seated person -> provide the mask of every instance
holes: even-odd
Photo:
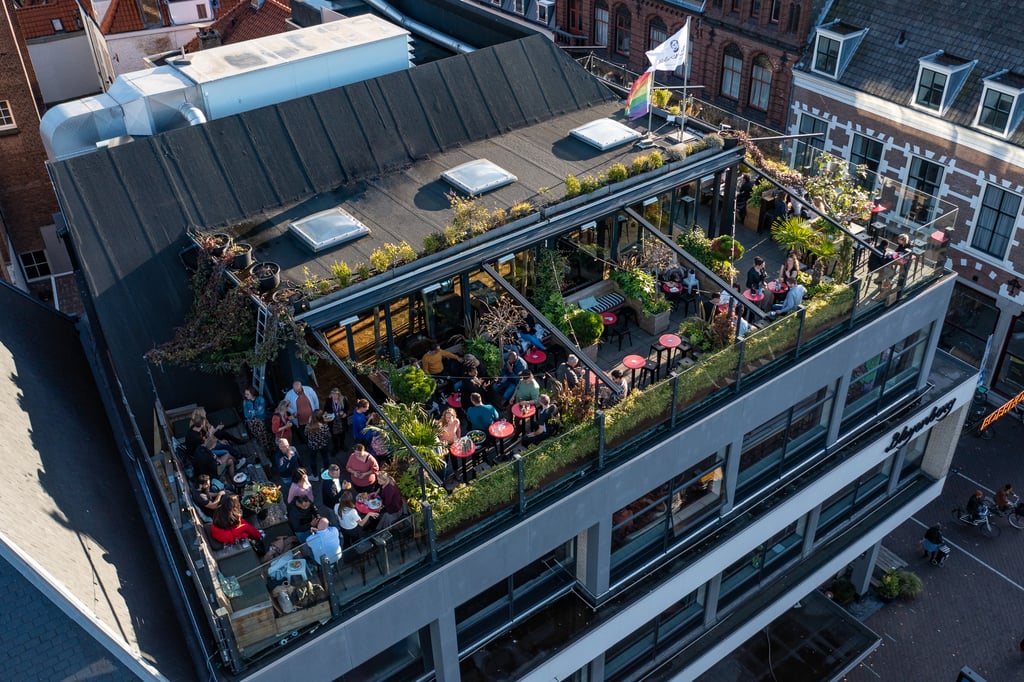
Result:
[[[705,320],[711,321],[714,316],[718,314],[718,307],[721,303],[721,295],[719,291],[711,294],[710,298],[705,299],[701,298],[702,315]]]
[[[262,540],[262,533],[242,517],[240,502],[237,496],[230,496],[215,510],[210,531],[211,537],[216,541],[226,545],[234,544],[245,539],[249,539],[253,542],[257,552],[261,555],[265,553],[258,545]]]
[[[473,393],[470,398],[471,402],[470,406],[466,411],[466,415],[471,429],[478,430],[488,433],[488,427],[499,419],[499,414],[493,406],[488,404],[484,404],[482,397],[479,393]]]
[[[789,289],[782,304],[776,304],[772,306],[773,311],[780,314],[790,312],[802,304],[803,299],[806,294],[806,288],[794,278],[787,278],[786,283]]]
[[[462,360],[459,356],[441,348],[439,342],[433,341],[430,348],[421,358],[421,367],[426,373],[436,377],[446,377],[458,374],[458,367]]]
[[[382,503],[380,520],[378,524],[379,528],[387,528],[402,518],[405,511],[405,504],[400,491],[394,479],[386,472],[382,472],[378,478],[381,487],[379,494]]]
[[[1017,502],[1018,498],[1013,490],[1012,484],[1008,483],[1001,488],[997,490],[994,496],[994,505],[1000,512],[1005,512]]]
[[[193,410],[190,418],[189,429],[186,433],[185,442],[187,456],[192,456],[197,448],[212,437],[217,445],[211,449],[217,454],[229,453],[238,460],[238,454],[232,444],[243,444],[244,440],[236,438],[225,430],[223,424],[213,425],[208,421],[205,408],[199,406]]]
[[[521,373],[520,377],[520,381],[512,395],[512,402],[536,402],[540,395],[540,386],[531,371],[528,370]]]
[[[236,466],[244,466],[245,458],[238,460],[231,454],[226,452],[220,453],[214,451],[218,440],[212,436],[196,449],[193,458],[194,475],[206,474],[210,479],[216,478],[220,480],[226,480],[234,477]]]
[[[278,450],[275,454],[275,467],[278,475],[280,476],[283,486],[289,487],[296,475],[297,470],[303,466],[302,461],[295,447],[291,445],[287,439],[282,438],[277,440]]]
[[[351,491],[344,491],[335,510],[341,527],[341,533],[344,540],[344,545],[346,549],[363,539],[368,531],[372,533],[373,523],[380,515],[374,511],[362,517],[355,508],[354,499]]]
[[[297,496],[287,505],[287,512],[289,525],[296,536],[301,542],[305,542],[311,533],[311,529],[319,519],[320,515],[315,505],[306,496]]]
[[[507,355],[502,367],[501,378],[494,388],[503,400],[508,401],[513,394],[518,384],[520,378],[520,374],[528,369],[527,365],[514,350]]]
[[[583,380],[583,369],[580,365],[579,358],[573,354],[569,354],[564,362],[560,363],[556,371],[555,377],[558,382],[571,389],[576,387]]]
[[[194,486],[191,490],[191,496],[194,503],[203,510],[203,512],[212,517],[213,513],[222,503],[225,497],[231,494],[224,489],[213,491],[211,487],[211,477],[206,473],[196,476]]]
[[[536,324],[530,317],[517,328],[516,335],[520,345],[524,353],[529,351],[531,347],[541,350],[547,350],[541,339]]]
[[[766,267],[764,259],[760,256],[754,256],[754,264],[747,273],[746,288],[755,293],[761,290],[767,282],[768,277],[766,271]]]
[[[540,394],[538,401],[538,409],[534,418],[535,428],[525,434],[522,439],[522,446],[527,447],[533,444],[541,442],[549,436],[548,423],[556,416],[557,411],[547,394]]]
[[[615,369],[610,374],[613,384],[619,388],[621,392],[617,393],[609,387],[604,386],[600,389],[599,398],[601,405],[606,407],[616,404],[628,395],[629,391],[629,384],[621,370]]]
[[[342,551],[340,534],[338,528],[331,526],[327,518],[321,516],[311,528],[311,533],[307,541],[307,546],[312,557],[317,563],[321,563],[321,558],[326,557],[332,563],[339,561],[342,557]]]
[[[971,516],[971,520],[978,520],[984,518],[987,513],[987,509],[983,501],[983,494],[981,490],[976,490],[969,498],[966,504],[966,510]]]

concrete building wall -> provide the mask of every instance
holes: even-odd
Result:
[[[201,24],[195,24],[151,29],[136,32],[107,35],[107,45],[116,76],[146,68],[145,57],[157,54],[178,50],[196,35]]]
[[[74,33],[62,34],[49,38],[33,41],[28,47],[34,68],[41,76],[39,81],[44,102],[49,105],[102,92],[102,88],[87,36],[84,31]]]

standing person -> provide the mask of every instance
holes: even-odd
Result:
[[[767,280],[765,261],[761,256],[754,256],[753,265],[747,273],[746,284],[746,288],[755,293],[761,291]]]
[[[345,434],[350,410],[349,401],[341,392],[339,388],[335,387],[331,389],[329,397],[324,406],[324,413],[332,415],[333,419],[330,423],[332,455],[342,451],[344,447]]]
[[[740,182],[736,196],[736,206],[737,222],[744,222],[747,214],[747,203],[751,197],[754,184],[749,174],[745,173],[740,176]]]
[[[441,348],[440,344],[436,341],[432,341],[429,350],[421,357],[421,367],[425,373],[438,378],[446,378],[454,374],[459,364],[463,361],[459,356]]]
[[[292,387],[285,395],[284,399],[288,401],[295,425],[298,427],[297,434],[300,438],[305,439],[305,431],[314,411],[320,409],[319,400],[314,389],[303,385],[301,381],[297,380],[292,383]]]
[[[368,522],[371,528],[375,525],[371,522],[379,517],[379,513],[373,512],[361,517],[355,507],[353,495],[350,491],[344,491],[341,496],[340,500],[335,510],[341,527],[341,533],[344,540],[344,545],[346,549],[360,541],[365,535],[364,528]]]
[[[322,479],[321,486],[321,492],[323,504],[332,509],[336,506],[343,491],[351,488],[350,482],[341,480],[341,468],[339,464],[335,463],[331,463],[327,469],[327,475]]]
[[[314,411],[309,423],[306,428],[306,434],[310,452],[309,456],[310,460],[311,481],[318,481],[317,472],[323,471],[328,466],[328,452],[331,441],[331,434],[330,429],[323,419],[323,411],[318,409]],[[318,467],[318,463],[322,463],[322,467]]]
[[[356,444],[365,444],[367,440],[367,435],[365,431],[368,419],[368,413],[370,408],[369,401],[364,398],[356,399],[355,406],[355,410],[351,416],[350,420],[353,439]]]
[[[276,407],[271,420],[271,427],[272,435],[275,440],[282,439],[291,440],[292,436],[292,415],[289,404],[287,400],[282,400]]]
[[[273,441],[267,427],[266,401],[253,386],[248,386],[243,393],[243,413],[249,433],[260,445],[266,454],[273,451]]]
[[[346,465],[353,487],[357,493],[372,492],[377,489],[377,475],[379,471],[379,466],[377,461],[361,443],[356,443]]]
[[[290,486],[295,476],[297,471],[302,465],[301,459],[295,447],[291,445],[287,439],[282,438],[278,440],[278,450],[275,456],[275,464],[277,472],[281,479],[284,486]]]
[[[289,487],[286,502],[291,503],[297,496],[306,496],[311,502],[315,502],[315,498],[312,486],[310,482],[310,478],[305,468],[299,467],[295,471],[293,480]]]
[[[931,565],[942,565],[949,554],[941,551],[944,541],[941,531],[941,524],[937,524],[927,529],[924,535],[923,546],[925,554],[925,558],[929,558]]]

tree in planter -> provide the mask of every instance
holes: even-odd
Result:
[[[482,370],[481,374],[484,376],[499,376],[501,371],[501,352],[497,345],[489,341],[485,337],[478,335],[467,338],[464,342],[464,353],[471,354],[480,361]]]
[[[741,259],[745,250],[742,244],[728,235],[722,235],[712,240],[710,246],[710,255],[718,260],[733,261]]]
[[[575,307],[568,317],[568,331],[562,331],[568,336],[574,339],[578,347],[585,348],[597,343],[604,331],[604,326],[602,316],[595,312]]]
[[[426,463],[436,471],[442,470],[445,464],[443,452],[439,452],[437,447],[440,442],[440,425],[428,415],[421,403],[403,404],[388,401],[381,405],[381,411],[393,424]],[[396,433],[384,424],[377,426],[371,426],[366,428],[383,435],[394,458],[402,472],[414,462],[406,447]]]
[[[406,404],[426,404],[433,395],[436,389],[436,381],[420,368],[414,365],[410,365],[406,367],[395,369],[389,372],[392,390],[398,402]]]

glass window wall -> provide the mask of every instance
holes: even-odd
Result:
[[[912,390],[916,385],[928,339],[928,327],[914,333],[853,369],[844,407],[844,426],[849,426],[854,418],[889,405],[898,394]]]
[[[958,358],[975,366],[980,367],[988,337],[994,330],[999,314],[993,298],[988,294],[972,289],[961,283],[956,283],[940,337],[939,347]]]
[[[1000,391],[1014,395],[1024,390],[1024,317],[1018,316],[1014,321],[1009,334],[1002,359],[999,368],[996,386]]]
[[[719,599],[719,614],[753,589],[764,583],[776,572],[791,560],[799,557],[806,522],[804,517],[794,522],[738,560],[723,571]]]

